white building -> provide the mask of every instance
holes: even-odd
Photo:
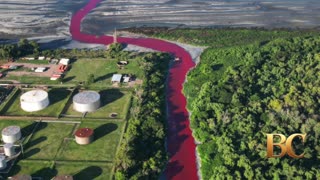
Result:
[[[70,59],[64,58],[62,58],[59,63],[65,65],[69,65],[70,61]]]
[[[114,74],[112,77],[112,78],[111,82],[114,83],[120,83],[122,78],[122,74]]]

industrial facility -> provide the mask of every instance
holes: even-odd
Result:
[[[20,140],[21,136],[21,130],[19,126],[9,126],[5,128],[2,131],[2,139],[4,143],[14,143],[19,140]]]
[[[73,97],[73,106],[74,110],[82,113],[91,112],[93,112],[97,110],[100,106],[100,95],[98,92],[92,91],[84,91],[79,93]]]
[[[48,94],[46,91],[37,89],[39,90],[33,90],[25,93],[20,97],[20,101],[21,107],[24,111],[29,112],[39,111],[46,108],[49,104],[49,99]]]
[[[94,131],[92,129],[88,128],[80,128],[82,129],[78,129],[75,134],[75,139],[77,144],[82,145],[90,144],[93,141],[94,137]]]
[[[12,167],[12,161],[14,164],[14,162],[22,152],[22,145],[19,141],[21,138],[21,130],[19,126],[8,126],[2,130],[2,139],[3,143],[1,143],[0,152],[0,173],[9,172]],[[16,152],[16,147],[17,147],[20,146],[20,147]]]
[[[15,155],[16,154],[15,149],[15,148],[14,144],[10,143],[6,143],[4,146],[4,152],[6,156],[11,157]]]

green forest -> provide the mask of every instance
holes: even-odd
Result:
[[[320,37],[315,37],[303,38],[279,39],[264,44],[219,50],[210,53],[211,63],[203,63],[188,76],[188,80],[206,76],[207,82],[203,83],[197,95],[189,103],[189,107],[192,113],[191,124],[195,138],[201,143],[198,147],[198,151],[201,157],[202,165],[201,171],[204,179],[233,178],[244,179],[281,179],[291,177],[299,179],[315,179],[320,176],[319,164],[320,142],[319,104],[320,86],[319,74],[320,64]],[[307,141],[303,150],[299,144],[295,147],[297,151],[306,151],[305,159],[293,159],[289,157],[284,157],[280,159],[266,159],[266,133],[279,133],[287,136],[296,133],[307,133]],[[219,79],[210,79],[209,77],[214,76],[225,63],[232,64],[220,72]],[[187,95],[192,85],[190,81],[185,91]]]
[[[201,174],[203,179],[316,179],[320,177],[320,125],[319,121],[320,93],[320,39],[319,32],[310,30],[306,31],[239,29],[186,29],[170,30],[165,28],[160,30],[145,29],[141,31],[134,29],[133,31],[147,34],[155,37],[183,42],[196,45],[206,46],[207,48],[201,56],[201,60],[195,69],[189,72],[184,88],[188,103],[188,108],[191,113],[191,127],[195,138],[198,144],[197,149],[201,159]],[[288,136],[294,133],[307,133],[307,139],[304,147],[299,140],[294,141],[293,147],[297,153],[305,152],[305,159],[294,159],[288,156],[280,158],[266,158],[266,137],[267,133],[278,133]],[[280,153],[277,148],[275,153]]]
[[[108,51],[107,51],[103,49],[96,50],[86,49],[60,49],[62,48],[54,49],[41,49],[40,45],[34,41],[30,41],[27,39],[20,39],[18,43],[14,44],[0,44],[0,62],[2,61],[6,61],[10,59],[12,59],[16,60],[25,56],[38,58],[36,57],[41,56],[42,56],[58,58],[68,57],[77,58],[83,58],[85,57],[90,58],[109,57]],[[120,57],[125,56],[129,53],[117,51],[119,52],[113,53]],[[114,49],[112,49],[112,52],[114,52]]]
[[[116,168],[115,179],[123,180],[128,179],[157,179],[165,167],[168,159],[165,147],[166,130],[165,126],[166,122],[165,93],[165,83],[169,65],[169,60],[173,58],[169,54],[159,53],[149,53],[140,61],[140,65],[144,72],[145,81],[143,82],[142,89],[135,91],[132,104],[132,108],[130,112],[130,116],[126,133],[123,140],[116,158]]]

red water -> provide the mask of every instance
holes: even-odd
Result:
[[[168,125],[167,146],[170,160],[165,171],[166,179],[189,180],[198,179],[197,172],[195,150],[196,146],[189,126],[189,117],[186,108],[186,100],[182,92],[182,88],[187,72],[195,65],[189,53],[179,46],[162,40],[149,38],[130,38],[118,37],[118,43],[132,44],[164,52],[168,52],[173,54],[181,59],[180,63],[176,63],[170,68],[167,87],[166,91],[167,93],[168,115]],[[90,0],[90,2],[83,8],[73,15],[71,22],[70,31],[74,40],[76,40],[87,43],[105,44],[106,45],[113,42],[113,36],[98,36],[81,33],[81,23],[84,17],[103,0]]]

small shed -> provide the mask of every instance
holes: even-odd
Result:
[[[62,58],[59,63],[65,65],[69,65],[70,61],[70,59],[64,58]]]
[[[111,82],[114,83],[120,83],[122,78],[122,74],[114,74],[112,77],[112,78]]]
[[[58,64],[59,60],[57,59],[52,59],[48,62],[51,64]]]
[[[42,72],[46,71],[47,68],[45,67],[39,67],[35,69],[35,72]]]
[[[45,56],[41,56],[37,58],[39,59],[37,60],[45,60]]]
[[[35,58],[33,57],[26,57],[23,59],[28,60],[35,60]]]

